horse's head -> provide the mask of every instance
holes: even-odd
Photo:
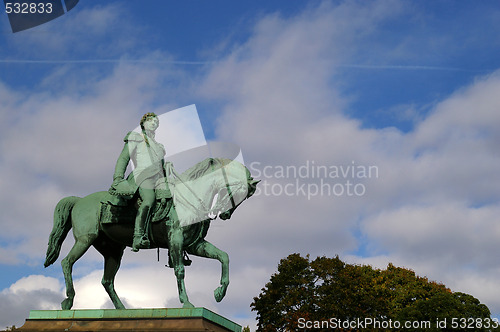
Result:
[[[240,164],[244,168],[245,174],[245,179],[238,183],[232,186],[228,185],[225,189],[221,190],[222,196],[220,200],[222,208],[219,211],[219,216],[222,220],[226,220],[230,218],[238,206],[246,199],[250,197],[255,193],[257,184],[261,181],[259,180],[254,180],[251,175],[247,168]]]
[[[177,214],[183,225],[191,224],[209,219],[214,219],[218,216],[224,220],[229,219],[236,208],[246,199],[252,196],[256,190],[256,185],[259,181],[254,180],[246,167],[239,162],[227,159],[215,159],[209,158],[204,161],[199,163],[184,173],[181,176],[171,189],[174,199],[174,203]]]

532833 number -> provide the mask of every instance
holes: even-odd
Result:
[[[12,13],[17,14],[50,14],[53,10],[52,3],[22,3],[14,2],[16,3],[6,2],[5,5],[7,15]]]

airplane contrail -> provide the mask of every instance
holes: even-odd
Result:
[[[122,59],[72,59],[50,60],[20,59],[0,59],[0,64],[4,63],[7,64],[88,64],[111,63],[147,63],[155,64],[192,65],[198,66],[217,63],[221,61],[189,61],[167,60],[144,60]],[[481,72],[487,72],[492,70],[467,69],[455,67],[434,66],[416,65],[375,65],[353,64],[339,64],[335,67],[354,68],[358,69],[377,70],[385,69],[392,70],[417,70],[440,71],[456,71],[476,73]]]
[[[183,65],[204,65],[208,64],[215,63],[215,61],[187,61],[165,60],[135,60],[113,59],[90,59],[70,60],[66,59],[60,60],[43,60],[21,59],[0,59],[0,63],[17,64],[81,64],[104,63],[117,63],[121,62],[130,63],[155,63]]]
[[[371,65],[349,64],[340,64],[336,67],[342,67],[364,69],[379,69],[402,70],[420,70],[443,71],[453,71],[474,72],[485,72],[489,70],[466,69],[455,67],[434,66],[412,65]]]

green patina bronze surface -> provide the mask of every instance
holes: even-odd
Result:
[[[140,122],[144,133],[129,133],[125,139],[125,146],[118,160],[110,191],[95,192],[82,198],[73,196],[64,198],[57,204],[54,214],[54,225],[49,238],[45,267],[54,263],[59,256],[62,244],[71,228],[76,242],[61,263],[66,285],[66,298],[61,304],[63,310],[72,309],[75,293],[72,277],[73,264],[93,245],[104,257],[105,262],[102,283],[116,309],[125,309],[114,288],[114,278],[120,266],[120,262],[126,247],[132,247],[135,252],[139,249],[167,248],[169,253],[169,266],[174,269],[180,300],[184,308],[194,307],[189,301],[184,282],[185,265],[190,265],[187,254],[218,260],[221,264],[220,286],[213,291],[217,302],[224,298],[229,282],[229,255],[204,239],[212,220],[218,217],[227,221],[242,202],[254,194],[258,181],[254,180],[246,167],[237,161],[219,158],[207,158],[181,174],[177,174],[172,165],[163,161],[164,150],[162,145],[154,141],[154,131],[158,126],[155,114],[147,113]],[[137,168],[125,179],[124,172],[131,159]]]
[[[31,310],[29,316],[28,320],[91,320],[114,319],[147,319],[180,318],[184,319],[197,318],[204,318],[231,331],[241,331],[242,327],[234,322],[223,317],[205,308],[147,308],[145,309],[125,309],[119,310],[113,309],[79,310]]]

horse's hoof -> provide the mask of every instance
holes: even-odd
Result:
[[[132,248],[133,253],[134,252],[138,252],[140,248],[141,249],[149,249],[150,247],[150,241],[147,239],[143,238],[143,236],[134,236]]]
[[[61,302],[61,306],[63,310],[70,310],[72,307],[73,303],[73,299],[67,298]]]
[[[222,286],[221,286],[214,290],[214,296],[217,302],[220,302],[224,297],[226,293],[226,288],[225,288]]]
[[[191,303],[188,301],[183,304],[183,308],[194,308],[195,306]]]

